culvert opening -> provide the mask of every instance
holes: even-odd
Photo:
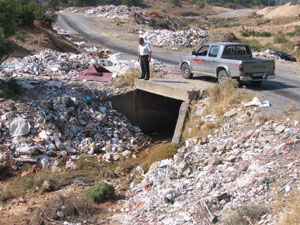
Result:
[[[179,111],[182,101],[146,92],[139,90],[135,90],[130,92],[113,97],[109,100],[112,102],[113,108],[122,113],[135,125],[140,127],[143,132],[151,137],[156,140],[166,140],[172,138],[174,133],[179,113]]]

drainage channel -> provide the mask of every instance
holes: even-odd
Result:
[[[173,137],[175,130],[177,122],[182,101],[146,92],[139,90],[135,90],[113,97],[109,100],[112,102],[113,108],[122,113],[135,125],[141,128],[143,132],[151,137],[153,141],[170,141]]]

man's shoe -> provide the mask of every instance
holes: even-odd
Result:
[[[143,77],[138,77],[138,79],[146,79]]]
[[[149,80],[149,78],[145,78],[144,80]]]

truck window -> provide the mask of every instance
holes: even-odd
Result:
[[[219,50],[219,46],[211,46],[210,50],[209,51],[209,56],[212,57],[217,57]]]
[[[202,46],[197,52],[197,55],[202,56],[206,56],[209,48],[209,45],[204,45],[206,46]]]
[[[231,46],[226,46],[223,52],[222,58],[236,58],[241,57],[239,58],[251,57],[251,52],[249,46],[245,45],[233,45]]]

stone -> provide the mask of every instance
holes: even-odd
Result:
[[[10,124],[10,128],[9,126],[11,136],[15,137],[27,135],[30,131],[31,127],[30,123],[23,118],[19,117],[17,118],[15,118]]]
[[[277,134],[279,134],[283,132],[286,128],[285,126],[281,125],[280,125],[276,127],[275,130]]]
[[[131,151],[127,150],[126,150],[120,154],[124,157],[130,157],[132,153]]]
[[[234,109],[232,110],[230,110],[226,112],[223,116],[226,118],[230,118],[236,115],[237,113]]]
[[[221,159],[219,157],[215,156],[214,156],[210,158],[209,161],[209,165],[219,165],[221,163]]]

